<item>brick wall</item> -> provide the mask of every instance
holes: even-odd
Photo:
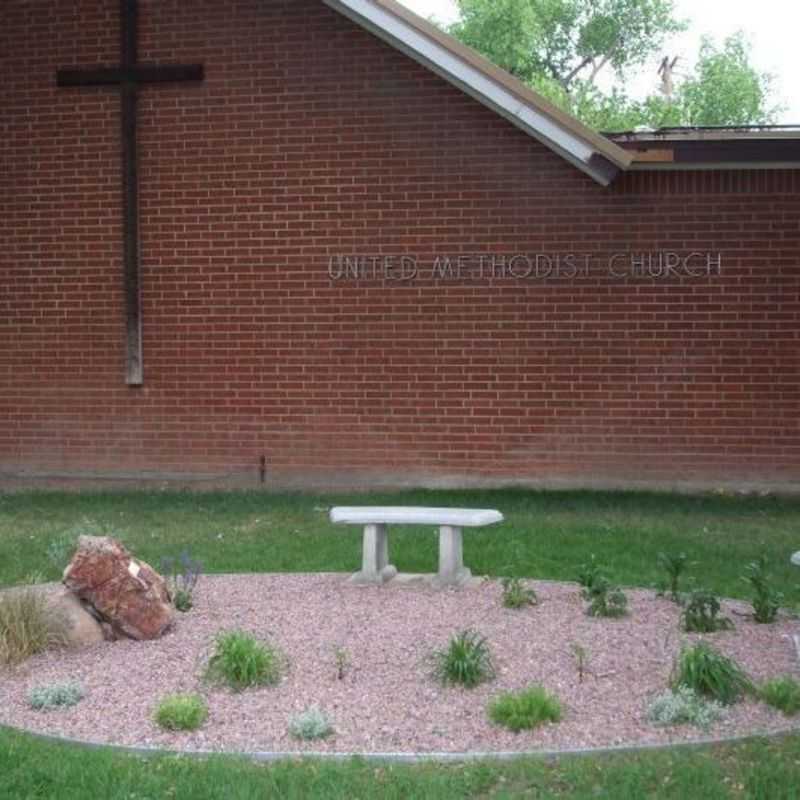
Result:
[[[139,389],[125,386],[121,264],[119,101],[115,89],[56,89],[55,70],[119,61],[116,0],[5,0],[0,19],[0,473],[216,473],[256,480],[262,454],[271,479],[300,475],[315,479],[618,482],[798,481],[800,477],[800,177],[797,172],[630,173],[605,189],[451,86],[315,0],[141,0],[140,60],[205,63],[205,82],[143,88],[139,105],[141,228],[145,382]],[[327,268],[331,255],[408,255],[428,264],[439,254],[588,253],[600,265],[613,254],[664,251],[721,253],[721,275],[616,279],[604,274],[545,280],[504,278],[331,281]]]

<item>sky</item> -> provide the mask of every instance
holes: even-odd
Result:
[[[701,36],[705,34],[710,35],[719,42],[732,33],[743,29],[752,46],[751,61],[758,71],[773,74],[773,96],[776,104],[785,107],[776,120],[782,124],[800,124],[800,82],[796,78],[800,68],[798,61],[798,31],[800,27],[800,2],[794,0],[675,0],[677,16],[690,22],[689,29],[671,40],[664,49],[631,80],[630,93],[642,97],[658,86],[657,66],[663,55],[680,56],[677,73],[691,70],[697,55]],[[456,0],[399,0],[405,5],[424,17],[434,16],[438,22],[450,23],[457,18]]]

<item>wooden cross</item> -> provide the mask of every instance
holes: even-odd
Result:
[[[199,81],[203,79],[203,65],[150,65],[138,63],[138,0],[120,0],[121,62],[119,66],[84,69],[62,69],[57,72],[58,87],[119,86],[121,103],[123,246],[124,287],[126,319],[126,384],[141,385],[143,380],[141,297],[139,258],[138,179],[136,138],[137,128],[137,89],[139,84],[184,81]]]

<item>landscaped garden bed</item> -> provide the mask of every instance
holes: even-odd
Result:
[[[188,612],[179,614],[171,631],[158,640],[102,642],[84,650],[50,650],[0,672],[4,702],[0,708],[0,724],[90,741],[160,748],[238,751],[397,752],[405,753],[530,751],[660,743],[784,730],[797,723],[751,694],[724,708],[721,718],[706,725],[655,725],[648,712],[654,700],[669,688],[681,649],[703,640],[738,663],[756,687],[777,676],[799,674],[793,638],[798,624],[781,611],[775,624],[756,624],[748,601],[723,601],[719,614],[732,619],[733,626],[708,634],[686,633],[683,607],[651,590],[627,590],[627,613],[618,618],[587,615],[588,603],[577,584],[525,581],[525,587],[535,588],[538,603],[506,608],[501,581],[478,580],[460,590],[438,591],[422,585],[354,586],[341,574],[260,574],[201,577]],[[272,647],[280,660],[276,680],[235,691],[209,678],[208,667],[221,632],[244,631]],[[560,705],[560,720],[515,733],[489,719],[488,706],[502,694],[541,686]],[[471,689],[441,682],[434,653],[444,651],[452,638],[465,630],[486,641],[492,673]],[[206,702],[207,714],[195,731],[166,730],[154,720],[160,701],[173,694],[197,694]],[[45,685],[79,683],[84,696],[73,705],[47,710],[31,708],[30,692]],[[301,738],[297,718],[315,709],[329,722],[330,732],[319,738]]]

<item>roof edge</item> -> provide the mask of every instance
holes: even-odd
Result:
[[[620,172],[629,168],[634,158],[632,153],[589,128],[575,118],[559,109],[511,75],[394,0],[322,0],[329,6],[441,76],[539,141],[604,186],[610,184]]]

